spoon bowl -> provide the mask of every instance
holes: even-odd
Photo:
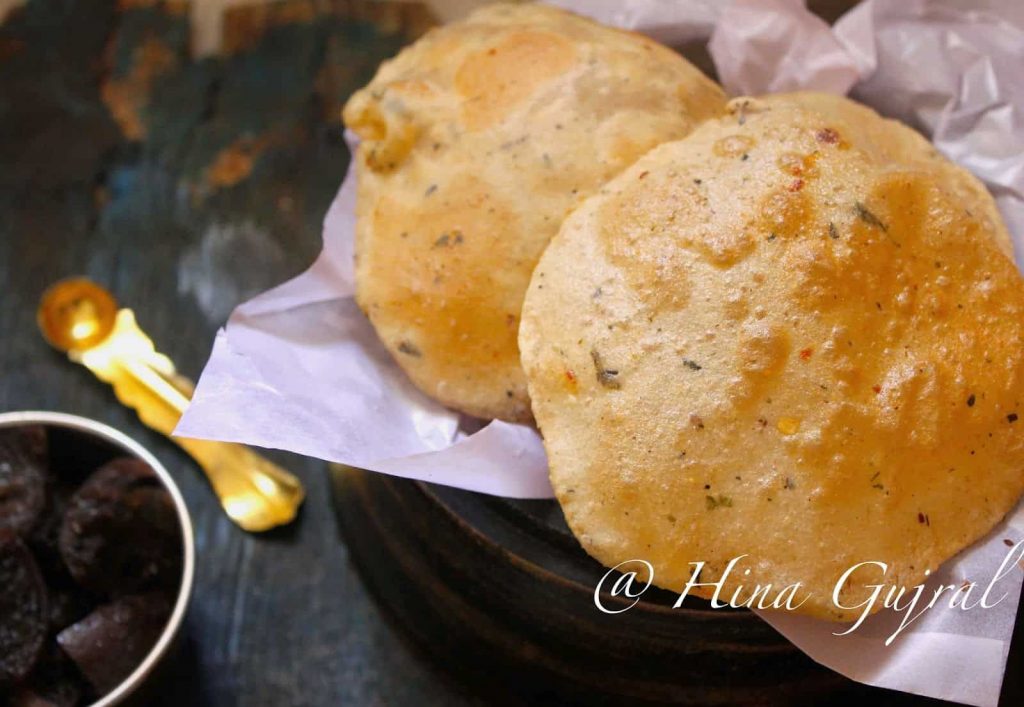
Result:
[[[105,340],[113,331],[118,308],[117,302],[109,291],[84,278],[76,278],[59,282],[48,289],[42,297],[37,314],[38,325],[45,339],[56,349],[66,352],[77,349],[87,349]]]

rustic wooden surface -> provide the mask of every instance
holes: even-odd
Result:
[[[0,410],[49,409],[91,416],[130,433],[158,455],[178,481],[195,517],[199,566],[184,651],[158,705],[465,705],[485,703],[436,671],[397,634],[373,604],[351,566],[331,510],[328,481],[322,463],[281,454],[275,457],[304,478],[310,497],[300,521],[290,529],[257,538],[240,532],[225,518],[196,468],[169,442],[147,431],[101,384],[48,349],[36,334],[33,309],[44,287],[63,276],[84,274],[108,286],[137,312],[140,323],[187,374],[198,376],[217,328],[237,302],[304,269],[318,251],[321,220],[348,164],[338,114],[347,93],[368,79],[378,62],[428,26],[425,12],[406,5],[349,0],[294,0],[233,9],[226,18],[221,54],[196,61],[190,54],[187,9],[183,0],[31,0],[0,28]],[[833,18],[845,0],[817,2]]]
[[[299,525],[268,537],[246,536],[226,519],[196,468],[171,443],[150,432],[115,402],[110,390],[45,346],[35,332],[34,306],[45,286],[62,277],[81,273],[109,286],[183,371],[197,377],[219,325],[235,302],[301,271],[318,251],[321,220],[348,163],[338,113],[343,98],[406,40],[401,27],[419,28],[422,17],[382,7],[375,15],[358,4],[292,2],[235,14],[228,24],[227,55],[195,62],[187,56],[188,25],[179,3],[47,0],[14,12],[0,33],[0,410],[49,409],[84,415],[112,424],[150,447],[177,479],[193,513],[197,532],[199,565],[184,654],[159,704],[229,706],[473,704],[403,643],[366,594],[337,535],[323,464],[282,454],[278,459],[304,479],[310,495]]]

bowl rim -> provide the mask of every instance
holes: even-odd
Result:
[[[195,562],[194,530],[190,513],[179,488],[167,470],[152,453],[132,438],[110,426],[92,419],[70,414],[45,411],[0,412],[0,428],[4,428],[35,424],[64,428],[101,438],[151,466],[172,498],[181,527],[183,546],[183,566],[181,583],[174,608],[158,640],[135,670],[113,690],[88,707],[113,707],[122,703],[143,685],[170,650],[184,621],[194,588]]]

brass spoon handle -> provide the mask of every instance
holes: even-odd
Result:
[[[102,380],[111,384],[119,400],[135,410],[146,425],[170,437],[191,400],[193,385],[178,375],[169,359],[156,352],[151,340],[139,329],[131,310],[123,309],[118,312],[113,331],[104,341],[88,349],[71,351],[70,356],[90,369]],[[304,489],[296,477],[242,445],[176,437],[171,438],[193,457],[205,471],[225,511],[239,526],[248,531],[259,532],[289,523],[294,519],[304,499]]]
[[[248,531],[259,532],[290,523],[295,517],[304,497],[303,487],[295,477],[243,445],[185,438],[173,438],[177,443],[197,461],[204,470],[225,511],[239,526]]]

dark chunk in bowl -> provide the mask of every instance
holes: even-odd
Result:
[[[32,555],[22,542],[7,531],[0,535],[0,687],[21,681],[31,672],[41,655],[48,628],[47,590],[39,569]]]
[[[52,641],[50,646],[31,675],[11,693],[7,703],[8,707],[76,707],[85,696],[85,687],[70,660]]]
[[[51,583],[48,599],[48,623],[50,634],[56,634],[79,620],[89,613],[95,602],[91,596],[73,586],[56,588]]]
[[[172,609],[171,601],[158,592],[123,597],[98,608],[79,622],[61,632],[57,638],[58,644],[74,662],[80,672],[100,695],[107,694],[125,680],[141,663],[155,645],[167,622]]]
[[[60,530],[69,501],[75,489],[65,484],[58,478],[51,486],[49,490],[46,507],[39,520],[26,539],[26,543],[33,552],[47,582],[53,588],[73,585],[73,581],[60,554],[59,543]],[[55,479],[51,472],[51,480]]]
[[[124,458],[112,461],[94,473],[70,499],[59,533],[60,553],[72,577],[81,587],[102,596],[117,596],[155,587],[174,589],[180,580],[183,553],[180,528],[173,501],[149,466],[140,460]]]
[[[9,532],[23,538],[29,534],[38,522],[46,506],[47,492],[47,445],[45,428],[38,426],[28,426],[16,428],[0,429],[0,533]]]

